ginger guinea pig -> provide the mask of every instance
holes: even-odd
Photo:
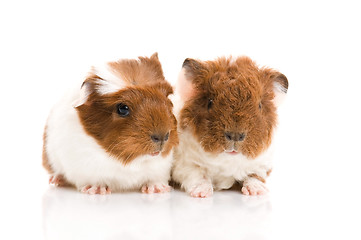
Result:
[[[219,58],[214,61],[200,61],[192,59],[186,59],[179,77],[176,90],[179,97],[177,104],[180,112],[176,113],[179,122],[178,131],[180,142],[174,153],[174,165],[172,169],[172,179],[181,184],[181,187],[193,197],[208,197],[212,195],[214,190],[229,189],[236,181],[244,184],[240,192],[246,195],[257,195],[266,193],[265,179],[271,172],[272,137],[277,124],[277,116],[276,109],[288,89],[288,80],[284,75],[270,68],[259,68],[249,57],[240,57],[236,58]]]
[[[70,92],[54,106],[48,118],[44,134],[43,157],[43,165],[51,175],[49,182],[58,185],[72,185],[82,192],[92,194],[107,194],[112,191],[137,190],[147,193],[167,192],[171,189],[168,184],[172,162],[172,156],[173,148],[178,144],[177,127],[177,122],[172,112],[173,106],[167,95],[174,93],[172,87],[166,81],[156,53],[149,58],[141,57],[137,60],[122,60],[108,63],[100,67],[93,67],[87,78],[77,88]]]

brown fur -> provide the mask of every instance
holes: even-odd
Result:
[[[168,155],[173,147],[178,144],[177,127],[177,122],[172,112],[173,105],[167,96],[173,92],[172,87],[165,80],[160,63],[156,54],[149,58],[139,58],[139,61],[133,60],[123,60],[116,62],[110,64],[116,74],[120,75],[123,80],[129,85],[116,93],[101,95],[95,90],[99,87],[99,77],[95,75],[89,76],[85,82],[90,85],[91,92],[86,103],[77,107],[77,110],[81,121],[87,133],[96,139],[99,144],[110,154],[125,164],[129,163],[138,156],[143,155],[150,154],[157,151],[162,151],[163,156]],[[170,133],[168,141],[162,146],[151,141],[151,134],[158,134],[165,135],[166,133]],[[121,103],[126,104],[130,110],[130,114],[126,117],[122,117],[117,114],[117,106]]]
[[[161,83],[166,82],[164,77],[162,68],[158,58],[157,52],[149,58],[143,57],[139,57],[139,61],[133,60],[121,60],[114,62],[109,63],[109,65],[113,70],[114,74],[118,76],[130,85],[135,85],[142,86],[152,84],[159,82]]]
[[[285,89],[289,88],[287,79],[283,74],[268,68],[258,68],[256,64],[248,57],[239,57],[233,64],[230,59],[224,58],[220,58],[214,61],[209,61],[203,62],[191,59],[186,59],[183,65],[186,71],[186,78],[191,81],[194,89],[194,93],[190,99],[186,101],[180,115],[180,128],[190,128],[206,152],[218,154],[231,147],[225,137],[225,132],[237,132],[246,134],[244,141],[236,142],[235,145],[236,150],[251,158],[255,158],[265,149],[270,145],[273,130],[276,124],[276,107],[272,101],[275,97],[274,88],[274,81],[278,81]],[[213,102],[212,106],[208,109],[208,105],[210,98]]]

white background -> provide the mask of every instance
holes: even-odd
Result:
[[[361,145],[360,109],[361,67],[360,7],[353,1],[125,1],[0,1],[0,131],[1,137],[0,198],[1,239],[226,239],[361,239],[360,149]],[[170,194],[149,196],[135,193],[90,197],[71,190],[51,188],[47,184],[48,176],[41,166],[42,132],[50,108],[73,82],[83,78],[91,65],[100,61],[151,55],[157,50],[167,79],[174,84],[184,58],[191,57],[206,60],[219,56],[248,55],[260,64],[278,69],[288,77],[290,85],[287,100],[279,109],[279,130],[275,140],[277,144],[274,170],[268,183],[271,193],[263,197],[246,197],[235,191],[216,192],[211,199],[193,199],[178,190]]]

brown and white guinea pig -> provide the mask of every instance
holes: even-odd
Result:
[[[169,182],[173,148],[178,144],[177,123],[172,111],[173,106],[167,95],[173,94],[173,89],[164,77],[161,65],[156,53],[149,58],[141,57],[137,60],[122,60],[108,63],[103,66],[93,67],[85,81],[59,101],[54,107],[49,115],[44,134],[43,159],[43,165],[51,175],[49,182],[58,185],[73,185],[82,192],[92,194],[107,194],[113,191],[133,190],[138,189],[146,193],[170,192]]]
[[[174,165],[172,169],[172,179],[177,182],[193,197],[207,197],[212,195],[214,190],[229,189],[236,181],[244,184],[240,192],[246,195],[257,195],[266,193],[265,179],[271,172],[272,137],[277,123],[277,116],[276,109],[288,89],[288,80],[282,73],[269,68],[259,68],[249,57],[240,57],[236,58],[219,58],[214,61],[200,61],[192,59],[186,59],[179,77],[176,89],[178,99],[175,103],[178,122],[179,145],[174,152]]]

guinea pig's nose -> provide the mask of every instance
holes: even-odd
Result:
[[[168,141],[169,137],[169,132],[165,134],[155,134],[151,135],[151,140],[156,143],[162,143]]]
[[[245,133],[229,132],[225,132],[225,136],[228,141],[242,141],[244,140],[246,135]]]

